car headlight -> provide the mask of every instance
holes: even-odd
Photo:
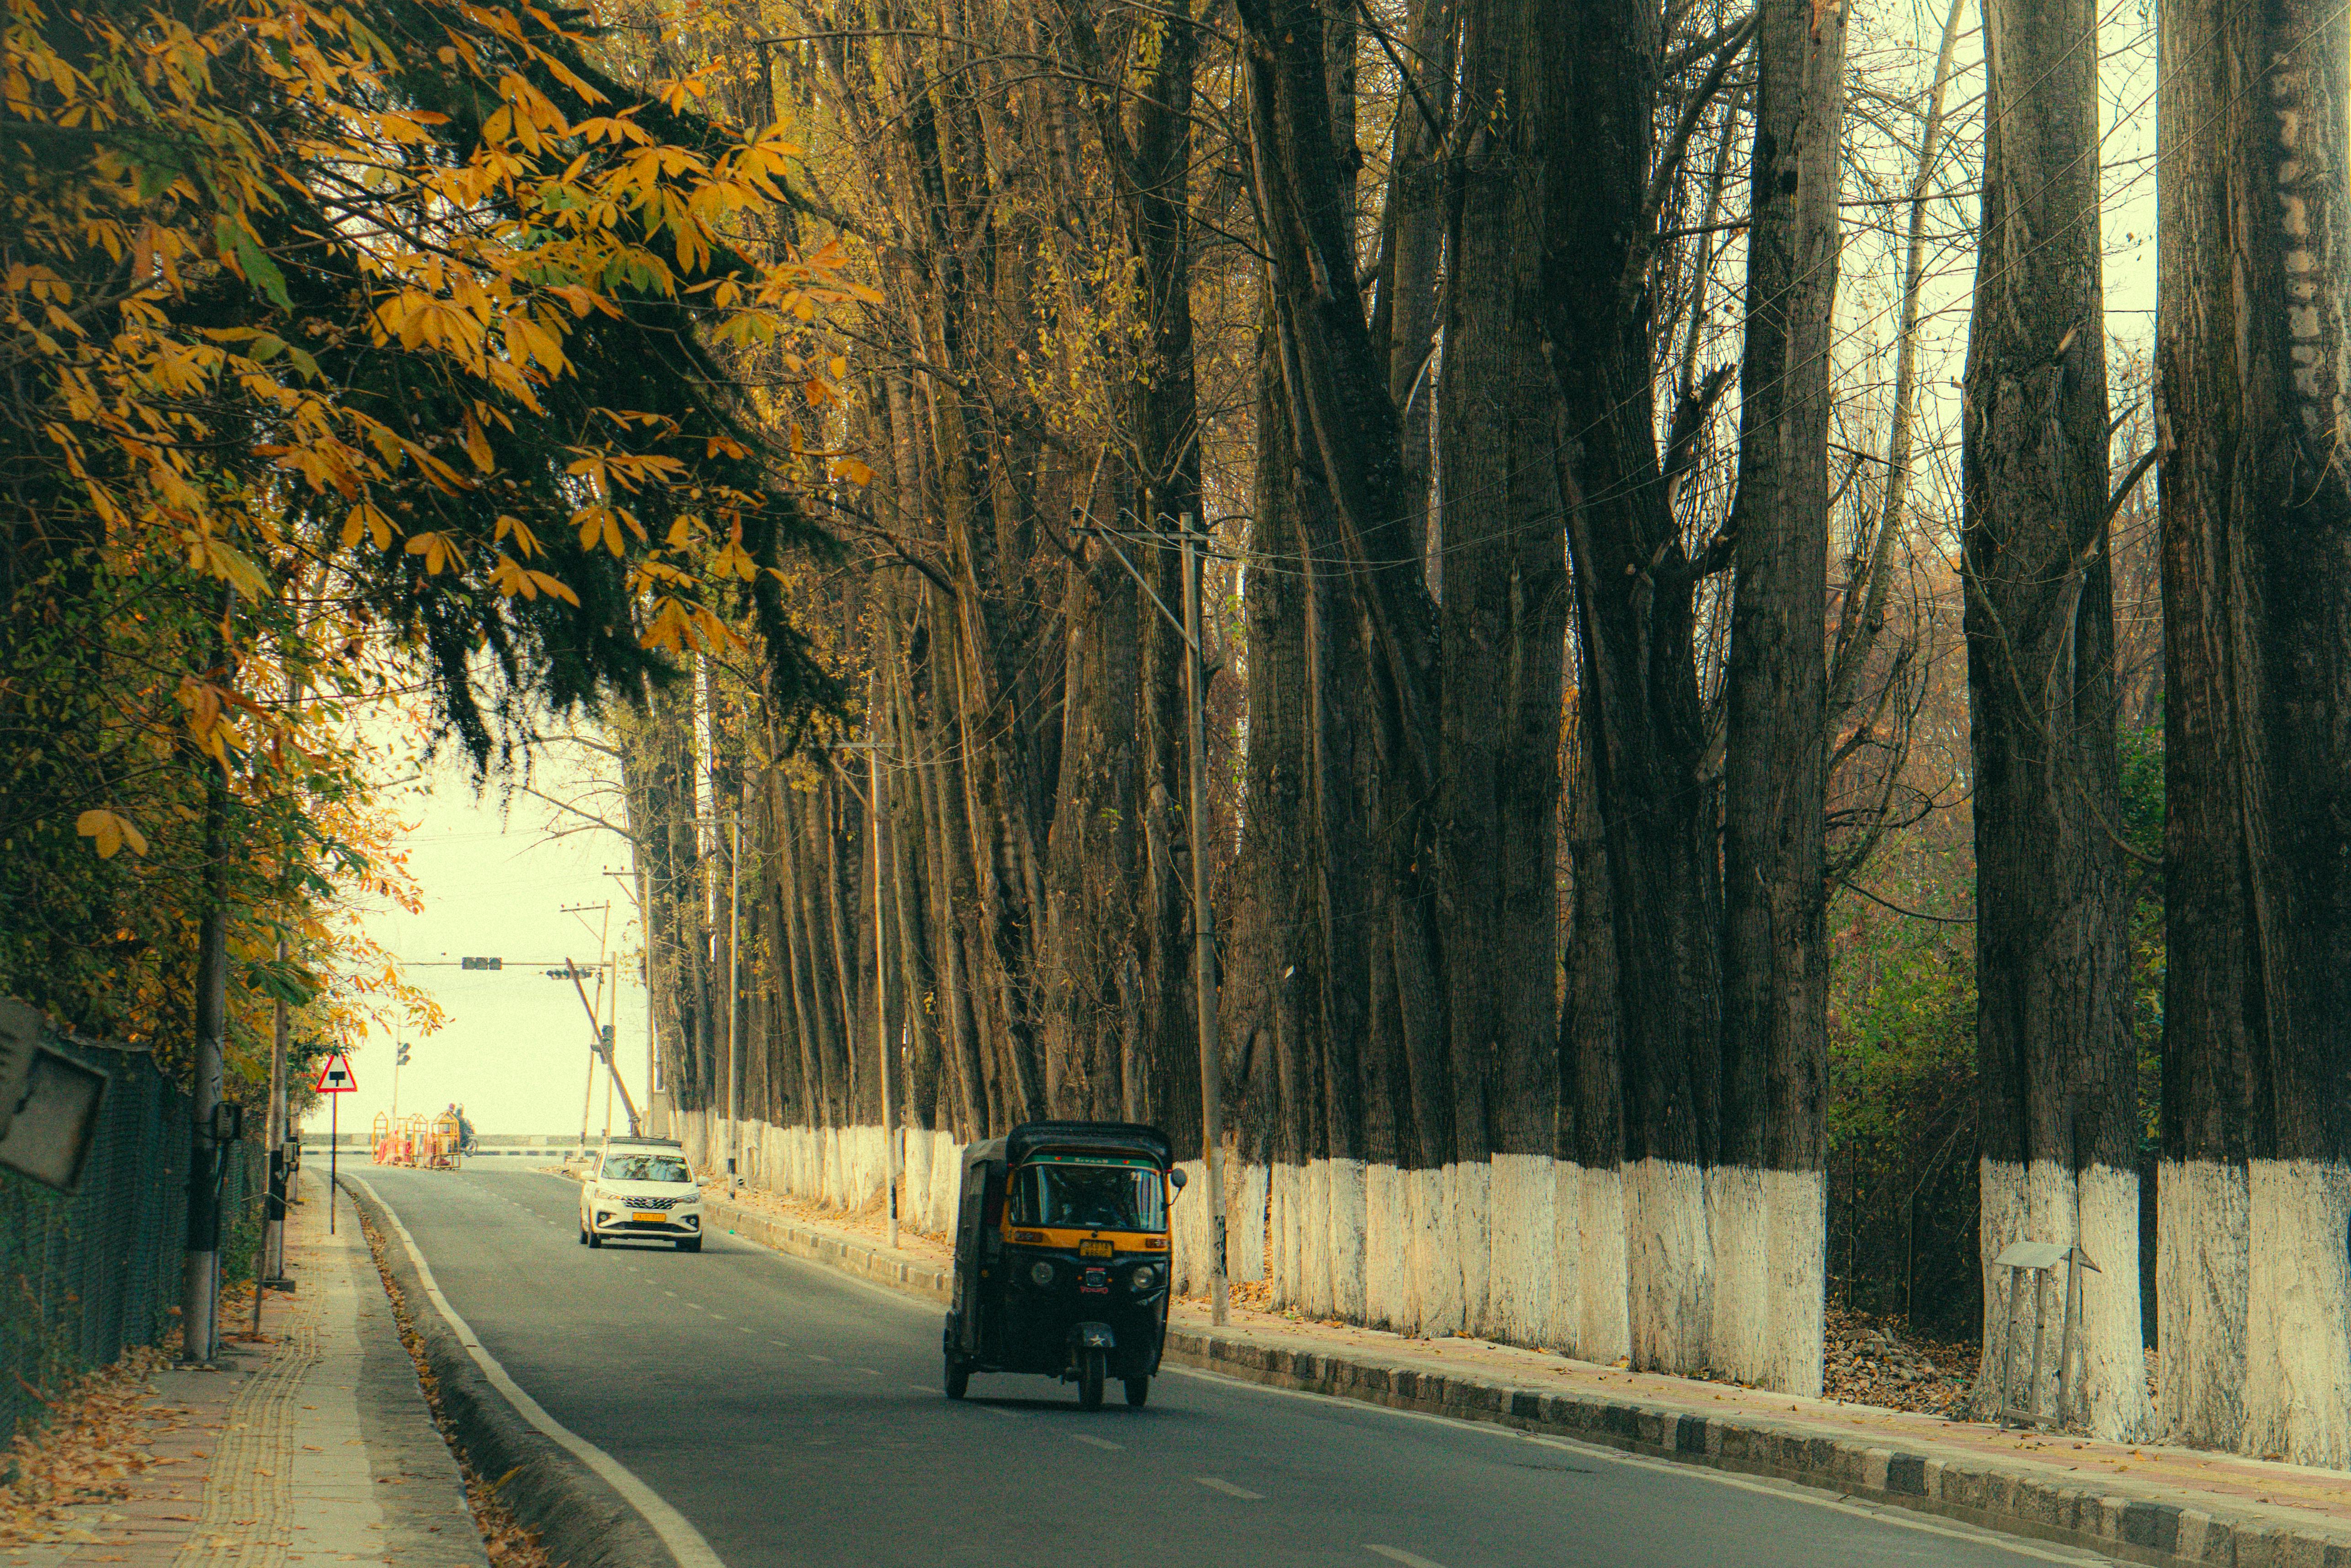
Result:
[[[1154,1265],[1145,1264],[1136,1268],[1130,1275],[1129,1281],[1131,1291],[1139,1293],[1154,1289],[1158,1281],[1158,1272]]]
[[[1056,1274],[1051,1262],[1040,1260],[1032,1265],[1029,1273],[1032,1281],[1039,1286],[1050,1286]]]
[[[611,1220],[612,1217],[611,1212],[600,1209],[596,1211],[595,1218],[596,1222],[600,1224],[608,1223]]]

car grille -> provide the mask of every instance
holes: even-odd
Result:
[[[631,1197],[623,1200],[626,1207],[632,1209],[666,1211],[684,1199],[677,1197]]]

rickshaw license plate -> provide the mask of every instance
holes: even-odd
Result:
[[[1111,1258],[1114,1252],[1113,1242],[1102,1239],[1086,1239],[1080,1242],[1079,1251],[1081,1258]]]

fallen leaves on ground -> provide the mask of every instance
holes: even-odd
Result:
[[[1939,1342],[1908,1334],[1901,1319],[1829,1308],[1827,1313],[1823,1394],[1828,1398],[1932,1415],[1963,1416],[1980,1356],[1978,1345],[1966,1342]]]
[[[492,1568],[552,1568],[536,1532],[519,1523],[498,1492],[514,1471],[492,1479],[479,1475],[463,1446],[456,1440],[443,1410],[436,1375],[432,1371],[403,1292],[385,1265],[382,1239],[376,1228],[362,1216],[361,1227],[387,1294],[399,1336],[410,1355],[434,1422],[458,1464],[470,1509]]]
[[[0,1489],[0,1548],[49,1541],[95,1541],[88,1531],[61,1521],[129,1495],[131,1479],[152,1462],[146,1449],[156,1422],[184,1413],[152,1407],[151,1375],[167,1360],[162,1350],[136,1346],[112,1365],[90,1374],[44,1402],[50,1409],[48,1423],[18,1435],[8,1448],[0,1472],[10,1478]]]

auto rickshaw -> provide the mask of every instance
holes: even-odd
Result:
[[[963,1165],[951,1302],[943,1332],[946,1396],[961,1400],[975,1371],[1043,1375],[1078,1383],[1081,1408],[1099,1408],[1106,1377],[1121,1379],[1128,1406],[1144,1406],[1164,1348],[1170,1290],[1169,1202],[1186,1178],[1172,1166],[1170,1141],[1155,1127],[1122,1123],[1034,1122],[967,1148]]]

